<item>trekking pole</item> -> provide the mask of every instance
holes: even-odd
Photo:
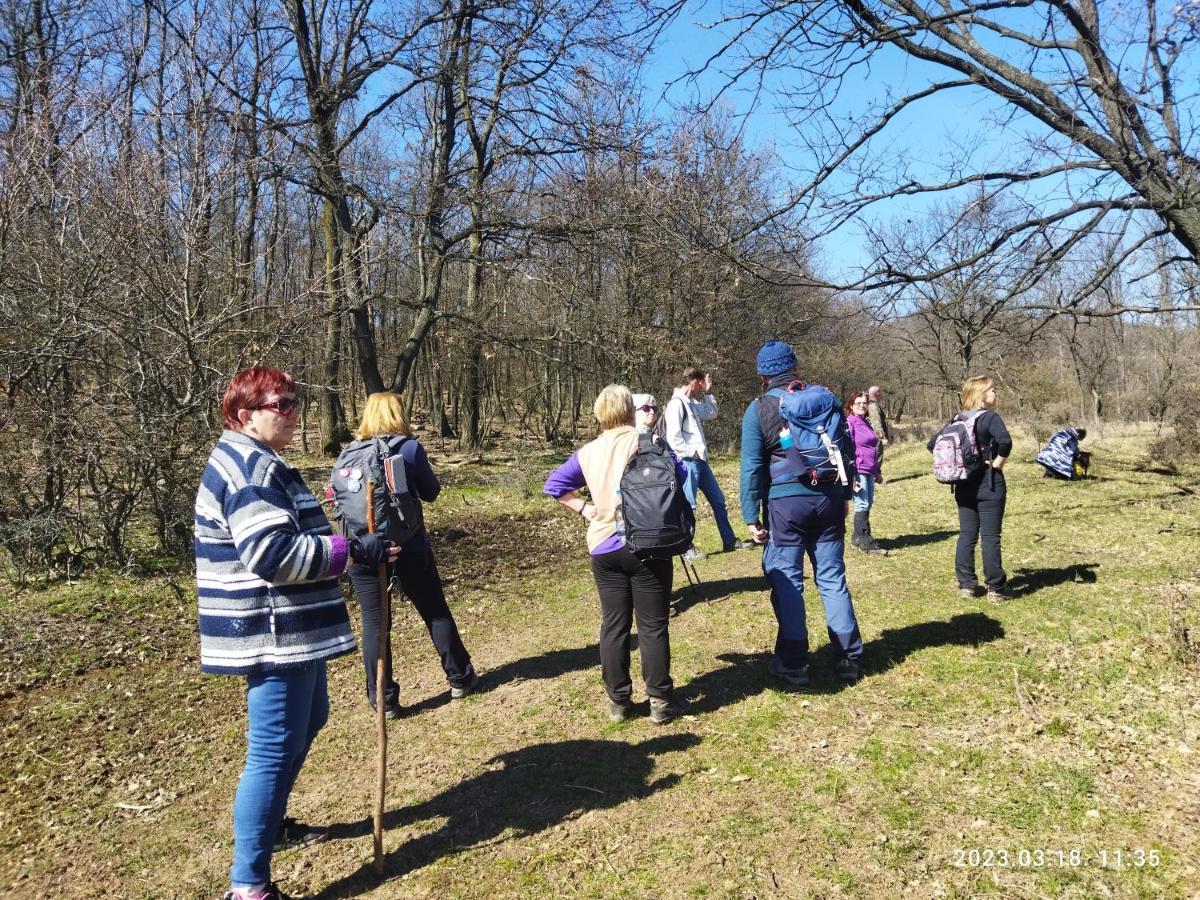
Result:
[[[375,709],[377,740],[377,779],[374,812],[374,871],[380,878],[384,873],[383,842],[383,812],[386,784],[387,737],[385,714],[385,662],[390,631],[390,600],[387,562],[379,563],[377,572],[380,601],[380,619],[377,645]],[[374,502],[374,482],[368,479],[365,492],[367,529],[369,534],[374,534],[376,530]]]

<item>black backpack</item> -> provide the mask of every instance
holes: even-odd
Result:
[[[342,451],[336,462],[327,487],[327,497],[333,501],[335,522],[345,537],[358,537],[367,533],[367,481],[373,482],[376,531],[397,544],[402,544],[418,533],[423,526],[423,511],[421,503],[410,491],[400,449],[409,438],[402,436],[390,436],[354,441]]]
[[[695,527],[694,513],[684,493],[675,469],[675,462],[663,443],[650,434],[641,434],[638,448],[627,464],[620,483],[621,514],[624,524],[626,545],[638,558],[663,558],[684,554],[692,545]]]

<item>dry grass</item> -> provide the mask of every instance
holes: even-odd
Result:
[[[961,601],[952,586],[954,503],[928,476],[925,451],[906,445],[891,457],[872,523],[899,552],[891,558],[851,556],[849,575],[870,658],[867,678],[844,691],[829,676],[820,603],[809,606],[816,679],[810,692],[783,691],[764,671],[774,629],[755,551],[714,556],[700,564],[702,590],[679,593],[672,627],[673,671],[692,715],[660,729],[641,716],[616,727],[605,719],[595,643],[598,617],[578,523],[535,494],[549,458],[504,468],[462,467],[431,516],[454,610],[485,681],[485,692],[453,705],[420,620],[402,609],[396,643],[397,679],[417,714],[393,724],[387,834],[388,879],[380,884],[369,873],[373,738],[356,658],[331,666],[332,715],[297,786],[290,813],[335,825],[336,841],[276,859],[276,876],[288,891],[319,896],[447,896],[1188,897],[1200,894],[1196,679],[1172,649],[1172,621],[1162,586],[1197,581],[1195,550],[1200,524],[1192,478],[1154,475],[1138,468],[1145,435],[1097,440],[1096,480],[1068,485],[1040,479],[1024,443],[1012,463],[1004,558],[1021,596],[1003,606]],[[0,801],[0,890],[29,896],[219,896],[229,863],[230,805],[241,764],[244,705],[238,681],[197,674],[191,584],[111,578],[23,593],[0,606],[6,660]],[[717,469],[731,499],[736,495],[733,463]],[[1160,864],[1136,866],[1136,849],[1156,851]],[[711,520],[701,519],[706,550],[718,544]]]

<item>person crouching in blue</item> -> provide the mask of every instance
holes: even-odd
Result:
[[[778,625],[775,653],[769,664],[770,673],[792,685],[803,686],[809,683],[808,661],[809,649],[803,590],[803,561],[806,553],[814,568],[814,579],[825,609],[827,627],[836,657],[835,674],[842,682],[853,683],[861,676],[863,645],[847,582],[844,555],[845,522],[852,486],[838,482],[814,484],[791,469],[780,435],[787,430],[780,412],[780,393],[798,380],[796,355],[786,342],[767,341],[757,354],[757,372],[763,381],[764,394],[748,405],[742,420],[741,441],[740,494],[742,514],[753,542],[764,545],[763,570],[771,585],[771,598]],[[853,466],[852,450],[846,463]]]

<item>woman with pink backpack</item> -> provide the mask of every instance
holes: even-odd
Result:
[[[1001,538],[1007,491],[1003,468],[1012,448],[1012,440],[999,414],[994,410],[997,394],[994,381],[988,376],[973,376],[964,381],[961,410],[947,426],[933,435],[927,446],[935,455],[935,470],[939,457],[936,447],[946,431],[957,423],[965,423],[972,437],[969,458],[960,478],[953,480],[952,487],[958,511],[960,528],[955,557],[955,571],[960,594],[965,598],[973,599],[981,593],[974,562],[976,544],[981,542],[987,597],[994,602],[1010,599],[1005,571],[1002,565]]]

